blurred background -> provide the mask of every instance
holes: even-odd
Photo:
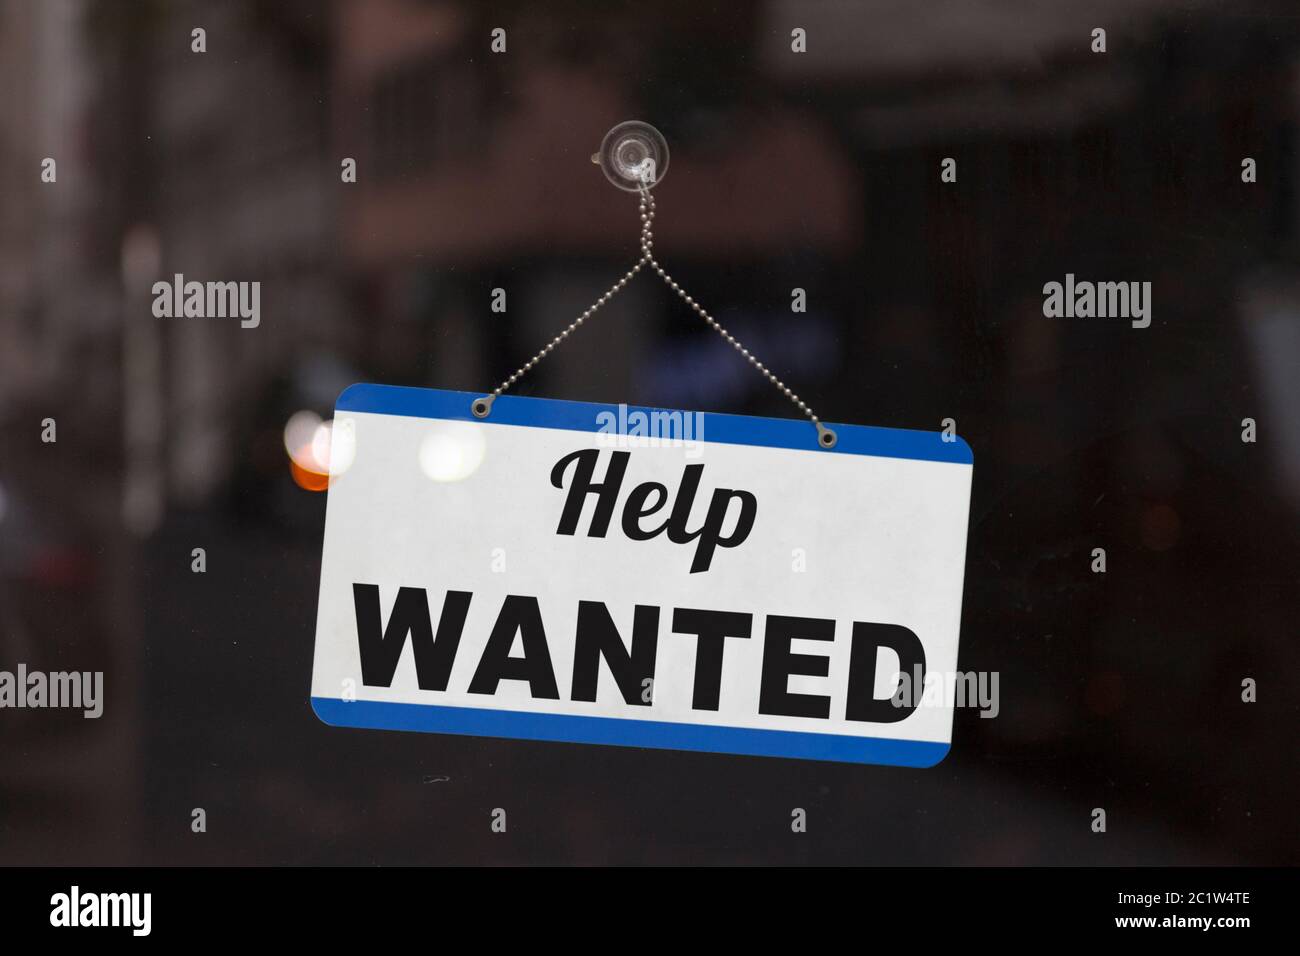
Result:
[[[0,669],[105,670],[105,716],[93,722],[72,711],[0,711],[0,863],[643,863],[696,862],[1054,864],[1297,863],[1300,540],[1300,25],[1289,2],[866,0],[617,3],[0,0]],[[636,199],[609,186],[590,158],[607,129],[628,118],[653,122],[669,139],[672,166],[657,192],[656,253],[677,279],[827,420],[934,430],[950,416],[976,453],[960,667],[1001,672],[999,717],[959,711],[948,760],[927,771],[339,729],[319,724],[307,705],[325,498],[309,453],[286,454],[286,424],[328,420],[335,396],[354,380],[484,391],[498,384],[636,260]],[[520,394],[790,417],[796,411],[660,284],[643,275],[514,389]],[[188,279],[261,281],[261,321],[154,318],[150,285],[178,272]],[[1065,277],[1153,283],[1153,322],[1044,318],[1042,285]],[[808,810],[808,833],[790,834],[790,808]],[[490,833],[492,808],[508,809],[509,833]],[[1108,810],[1108,833],[1090,832],[1092,807]],[[957,183],[940,183],[942,158],[958,159]],[[1107,549],[1107,574],[1091,573],[1092,548]],[[1240,702],[1245,677],[1258,680],[1258,704]],[[57,159],[57,183],[41,182],[42,158]],[[792,288],[807,290],[807,312],[791,313]],[[343,158],[357,160],[357,183],[340,181]],[[190,572],[194,547],[206,549],[207,573]],[[1241,441],[1244,417],[1258,421],[1258,442]],[[506,29],[507,52],[489,52],[495,27]],[[807,31],[807,53],[791,52],[792,29]],[[44,418],[57,420],[57,443],[40,441]],[[1107,53],[1091,52],[1095,27],[1107,29]],[[1258,182],[1242,183],[1243,158],[1257,161]],[[507,312],[490,310],[493,288],[507,290]],[[197,807],[207,811],[207,833],[190,832]]]

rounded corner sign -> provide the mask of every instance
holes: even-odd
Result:
[[[952,699],[903,692],[923,685],[926,674],[955,674],[973,458],[967,443],[945,434],[836,424],[836,446],[820,448],[810,422],[501,396],[484,420],[471,414],[475,393],[360,384],[343,391],[336,404],[311,693],[313,712],[329,725],[927,767],[942,761],[952,740]]]

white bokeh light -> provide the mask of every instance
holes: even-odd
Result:
[[[323,425],[320,416],[310,410],[303,410],[292,415],[286,424],[284,431],[284,443],[287,453],[300,467],[320,473],[325,473],[325,468],[316,466],[314,451],[314,445],[318,429]]]
[[[420,467],[426,476],[437,482],[454,482],[463,480],[475,472],[483,460],[485,452],[485,441],[482,426],[473,422],[443,421],[432,425],[420,445],[419,454]]]
[[[337,477],[347,471],[354,461],[356,452],[355,423],[351,418],[323,422],[316,430],[312,442],[312,454],[322,471]]]

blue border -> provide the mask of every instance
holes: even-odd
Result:
[[[973,465],[973,452],[964,439],[953,435],[954,441],[944,441],[942,433],[882,427],[825,423],[836,431],[837,443],[831,450],[818,446],[816,429],[806,420],[782,419],[704,412],[703,441],[708,442],[809,450],[827,454],[850,454]],[[486,393],[477,393],[360,383],[347,387],[337,399],[335,410],[438,419],[477,421],[470,409],[472,402]],[[596,417],[603,412],[619,413],[617,405],[503,395],[496,399],[485,422],[595,432],[601,430]],[[628,413],[674,411],[641,406],[628,406]]]
[[[360,700],[351,701],[312,696],[312,708],[319,719],[330,726],[496,737],[527,740],[611,745],[925,768],[938,764],[951,749],[948,743],[729,727],[695,724]]]

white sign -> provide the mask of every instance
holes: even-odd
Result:
[[[906,677],[955,672],[973,456],[964,441],[940,434],[836,424],[837,445],[823,450],[810,422],[501,396],[483,421],[470,412],[476,394],[356,384],[340,395],[335,414],[312,688],[315,714],[332,725],[918,766],[935,765],[950,748],[953,703],[894,693]]]

